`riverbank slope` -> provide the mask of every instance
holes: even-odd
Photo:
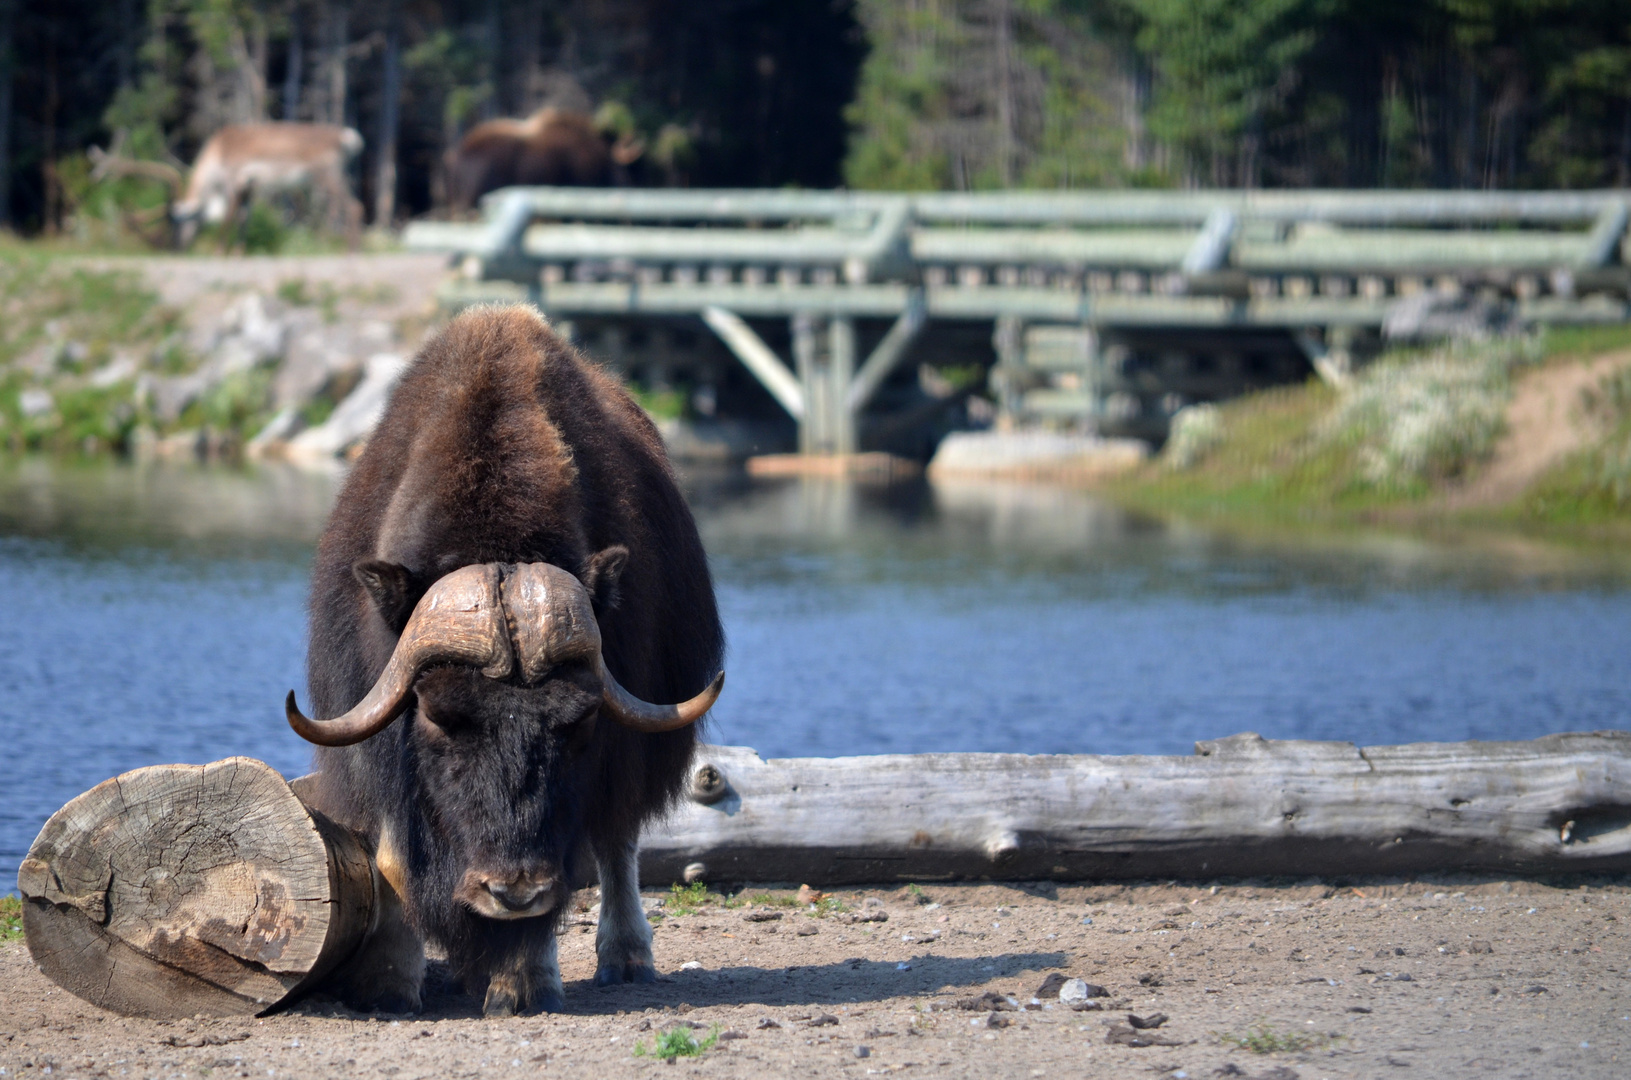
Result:
[[[1319,527],[1381,525],[1440,531],[1492,527],[1591,541],[1631,537],[1631,329],[1612,327],[1398,352],[1374,362],[1341,390],[1317,381],[1180,412],[1162,455],[1099,485],[1107,494],[1130,506],[1224,524]]]

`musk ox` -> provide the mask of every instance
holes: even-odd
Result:
[[[426,345],[404,376],[346,483],[320,541],[313,572],[308,675],[316,719],[306,719],[289,694],[287,719],[301,736],[318,744],[316,806],[374,841],[379,870],[401,907],[341,976],[336,989],[352,1004],[402,1011],[419,1007],[425,938],[444,947],[453,970],[492,1016],[562,1006],[555,936],[573,887],[594,858],[602,891],[597,984],[654,981],[650,930],[638,898],[637,840],[642,826],[669,806],[683,787],[700,719],[721,691],[723,638],[703,546],[653,425],[617,382],[581,358],[529,307],[468,310]]]
[[[456,212],[470,209],[482,195],[499,188],[516,185],[603,186],[613,184],[620,169],[631,165],[643,154],[644,143],[630,135],[618,137],[601,129],[592,117],[547,106],[524,120],[502,119],[484,122],[471,129],[444,157],[449,204]]]

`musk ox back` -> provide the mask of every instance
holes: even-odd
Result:
[[[444,158],[449,203],[454,210],[468,210],[487,192],[514,185],[607,186],[618,180],[620,170],[633,164],[642,154],[645,145],[633,137],[616,138],[600,129],[588,115],[546,107],[524,120],[506,119],[487,121],[472,128]]]
[[[616,382],[578,356],[531,308],[513,307],[466,311],[426,346],[404,377],[342,491],[318,549],[313,576],[308,673],[317,721],[304,718],[289,698],[290,723],[318,744],[319,807],[374,839],[381,871],[403,903],[405,926],[379,934],[339,987],[353,1003],[412,1009],[418,1004],[423,936],[443,945],[455,970],[492,1015],[562,1003],[553,936],[573,886],[596,860],[603,892],[598,981],[654,980],[649,929],[639,904],[636,847],[640,828],[678,797],[696,740],[694,723],[719,693],[723,640],[705,554],[654,427]]]

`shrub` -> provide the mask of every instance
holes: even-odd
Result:
[[[1542,354],[1537,337],[1451,344],[1425,354],[1411,354],[1380,361],[1364,372],[1317,431],[1321,442],[1354,450],[1359,481],[1388,493],[1406,493],[1430,482],[1462,475],[1471,465],[1487,457],[1501,431],[1509,395],[1509,374],[1516,365],[1537,361]]]

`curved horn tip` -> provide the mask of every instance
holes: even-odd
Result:
[[[286,717],[291,727],[300,738],[319,746],[338,747],[352,745],[369,737],[374,732],[366,729],[358,730],[335,724],[315,721],[305,716],[298,708],[295,692],[291,690],[287,696],[285,704]]]

